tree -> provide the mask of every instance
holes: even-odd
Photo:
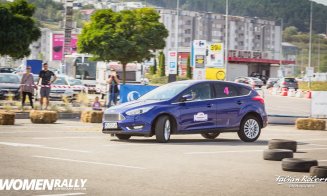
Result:
[[[160,77],[162,77],[166,75],[165,72],[165,56],[163,52],[160,52],[159,55],[159,65],[160,73]]]
[[[78,43],[79,52],[92,54],[96,60],[105,61],[114,60],[118,61],[122,64],[123,72],[123,83],[125,83],[126,69],[126,64],[130,62],[142,62],[147,59],[149,59],[153,56],[153,52],[157,49],[161,49],[165,47],[165,39],[168,35],[168,32],[163,24],[159,22],[160,15],[152,8],[140,8],[142,9],[126,10],[119,12],[115,12],[109,9],[96,11],[92,16],[90,22],[84,25],[81,35],[79,36]]]
[[[188,56],[187,61],[187,66],[186,75],[188,79],[192,79],[192,68],[190,64],[190,56]]]
[[[157,71],[157,62],[155,57],[154,60],[154,65],[150,66],[150,73],[151,75],[155,75]]]
[[[14,2],[2,3],[0,5],[0,55],[6,55],[10,56],[15,59],[22,58],[29,55],[30,51],[29,46],[33,41],[37,41],[41,34],[41,33],[36,23],[32,18],[35,8],[32,4],[28,4],[25,0],[15,0]]]

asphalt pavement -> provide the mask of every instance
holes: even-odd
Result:
[[[28,120],[17,120],[15,126],[0,126],[0,175],[2,179],[87,179],[85,190],[53,191],[0,191],[0,195],[112,195],[116,196],[125,195],[185,195],[189,196],[198,195],[301,195],[325,195],[327,191],[327,184],[316,184],[312,187],[300,188],[290,188],[288,184],[278,184],[275,179],[279,176],[290,176],[299,177],[308,176],[308,173],[286,172],[281,169],[281,162],[263,160],[263,150],[267,148],[268,141],[273,138],[288,139],[293,139],[299,142],[298,148],[300,152],[294,154],[295,157],[304,157],[317,159],[320,165],[327,165],[327,131],[311,131],[297,130],[292,126],[271,125],[264,129],[258,141],[251,143],[245,143],[239,140],[236,133],[224,133],[214,140],[207,140],[198,135],[173,135],[170,143],[164,144],[156,143],[154,138],[133,137],[128,141],[119,141],[115,138],[101,133],[101,124],[84,124],[78,121],[61,120],[51,125],[33,124]]]

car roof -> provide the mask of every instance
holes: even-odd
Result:
[[[12,75],[20,77],[16,74],[12,73],[11,73],[0,73],[2,75]]]
[[[233,84],[240,85],[240,83],[236,83],[232,81],[228,81],[214,80],[184,80],[180,81],[173,82],[173,83],[178,84],[188,84],[192,85],[206,82],[209,82],[214,83],[212,82],[219,83],[229,83]],[[243,86],[242,83],[241,85]]]

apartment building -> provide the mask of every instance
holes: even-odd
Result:
[[[273,64],[279,64],[281,56],[280,54],[281,48],[281,30],[280,21],[265,20],[259,18],[255,18],[235,16],[228,16],[228,50],[229,64],[230,80],[240,75],[250,75],[254,72],[269,76],[277,74],[276,66],[270,66]],[[166,41],[166,47],[163,51],[167,53],[170,50],[176,50],[176,34],[178,31],[178,50],[180,53],[180,57],[191,51],[190,47],[193,40],[206,40],[209,42],[220,42],[225,43],[226,31],[226,27],[225,23],[226,15],[207,12],[198,12],[181,10],[178,17],[176,10],[158,8],[157,10],[161,17],[160,20],[166,27],[169,31],[169,35]],[[282,64],[295,64],[295,61],[283,60]],[[179,62],[186,62],[182,58]],[[178,18],[178,27],[175,25]],[[239,70],[234,75],[234,70]],[[183,70],[185,65],[181,65]]]

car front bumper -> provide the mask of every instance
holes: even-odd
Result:
[[[126,116],[121,120],[109,120],[103,119],[102,128],[102,132],[106,134],[119,134],[138,135],[144,135],[148,136],[151,135],[151,122],[150,122],[141,116],[145,116],[144,115]],[[105,124],[107,123],[117,123],[117,128],[106,128]]]

